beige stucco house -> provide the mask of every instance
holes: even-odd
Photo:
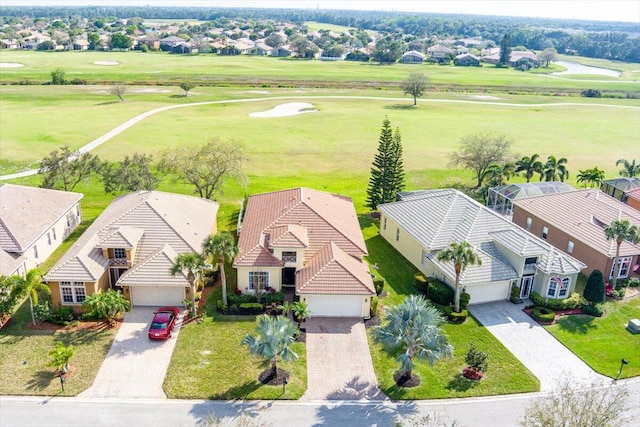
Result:
[[[184,299],[190,298],[189,283],[185,274],[170,275],[171,264],[178,254],[194,251],[201,252],[202,241],[210,234],[215,233],[218,204],[212,201],[195,197],[156,191],[141,191],[116,198],[44,277],[50,287],[53,306],[72,306],[77,312],[86,297],[96,291],[110,289],[121,290],[132,305],[157,306],[167,305],[181,306]]]
[[[0,275],[11,275],[16,274],[24,277],[27,271],[38,266],[48,258],[63,241],[81,222],[81,212],[79,203],[84,195],[77,193],[9,184],[2,184],[0,188]]]
[[[380,205],[380,234],[417,268],[427,276],[438,278],[453,287],[456,283],[453,263],[437,261],[437,253],[453,242],[467,241],[472,245],[482,261],[482,265],[469,266],[461,275],[460,282],[466,292],[471,295],[471,304],[509,299],[512,286],[520,287],[520,298],[527,298],[532,291],[551,298],[566,298],[574,291],[578,273],[585,267],[583,263],[559,250],[455,189],[443,189],[400,193],[398,202]]]
[[[251,293],[268,287],[278,290],[288,287],[293,288],[300,299],[308,304],[313,316],[369,317],[371,297],[376,294],[367,264],[362,260],[367,251],[353,203],[350,198],[306,188],[297,188],[250,196],[242,223],[238,244],[240,251],[232,264],[237,270],[238,290]]]

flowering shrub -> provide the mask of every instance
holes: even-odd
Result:
[[[463,369],[463,376],[468,379],[475,380],[479,380],[483,378],[484,373],[481,371],[471,367],[468,367]]]

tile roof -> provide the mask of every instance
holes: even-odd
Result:
[[[514,209],[520,209],[541,219],[549,225],[562,231],[608,257],[614,257],[616,252],[616,244],[614,240],[608,242],[602,228],[617,219],[627,219],[633,224],[640,226],[640,215],[639,211],[596,189],[584,189],[565,193],[551,194],[520,200],[513,200]],[[640,254],[640,247],[633,245],[628,242],[623,242],[620,249],[620,256],[626,256]]]
[[[10,275],[16,274],[16,271],[25,259],[24,255],[19,255],[15,253],[11,253],[0,249],[0,274],[9,276]]]
[[[329,242],[309,260],[307,266],[296,273],[296,293],[303,294],[330,294],[353,295],[371,295],[375,294],[373,282],[366,263],[342,251],[335,243]]]
[[[190,196],[154,191],[141,191],[116,198],[93,223],[45,276],[46,281],[72,280],[77,281],[95,281],[103,274],[110,261],[102,256],[101,244],[105,238],[115,237],[114,229],[123,230],[128,239],[133,239],[139,234],[138,230],[144,230],[137,244],[133,266],[137,265],[156,253],[158,249],[167,244],[177,253],[200,251],[203,239],[210,233],[215,233],[218,204],[212,201]]]
[[[99,242],[97,246],[104,249],[113,248],[120,248],[131,249],[135,248],[142,237],[144,233],[144,230],[139,228],[125,227],[119,227],[117,228],[113,228],[107,231]]]
[[[298,225],[284,225],[286,226],[274,227],[271,230],[269,246],[272,248],[282,247],[283,248],[300,248],[300,249],[309,247],[309,239],[307,229]]]
[[[10,252],[22,253],[34,243],[41,235],[47,231],[63,216],[78,203],[83,196],[82,194],[48,189],[10,184],[2,184],[0,188],[0,248]]]
[[[118,282],[119,286],[189,286],[189,282],[186,274],[182,273],[176,274],[175,276],[170,273],[170,268],[178,255],[174,249],[167,244],[165,244],[140,263],[134,266],[121,276]]]
[[[442,189],[399,193],[400,202],[379,205],[379,210],[395,222],[426,249],[428,258],[444,272],[454,278],[455,274],[452,263],[443,263],[437,260],[437,253],[453,242],[467,241],[476,249],[482,261],[482,266],[472,266],[466,269],[461,276],[461,284],[514,279],[518,277],[517,273],[500,251],[497,245],[501,245],[522,256],[534,255],[542,257],[551,256],[556,250],[546,242],[514,224],[455,189]],[[581,262],[557,250],[557,255],[564,260],[553,263],[546,263],[548,268],[563,268],[566,273],[569,266],[576,266],[575,273],[586,267]],[[563,271],[552,271],[559,274]]]

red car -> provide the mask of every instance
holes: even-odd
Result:
[[[171,337],[171,333],[180,312],[180,310],[176,307],[162,307],[155,312],[153,320],[149,328],[148,335],[149,339],[168,339]]]

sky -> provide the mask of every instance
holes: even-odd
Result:
[[[188,6],[211,7],[295,8],[395,11],[438,13],[537,17],[634,22],[640,24],[640,0],[453,0],[441,1],[419,0],[314,0],[169,0],[1,0],[0,5],[33,5],[48,6],[71,5],[80,6],[133,5],[138,6],[143,5],[173,7]]]

